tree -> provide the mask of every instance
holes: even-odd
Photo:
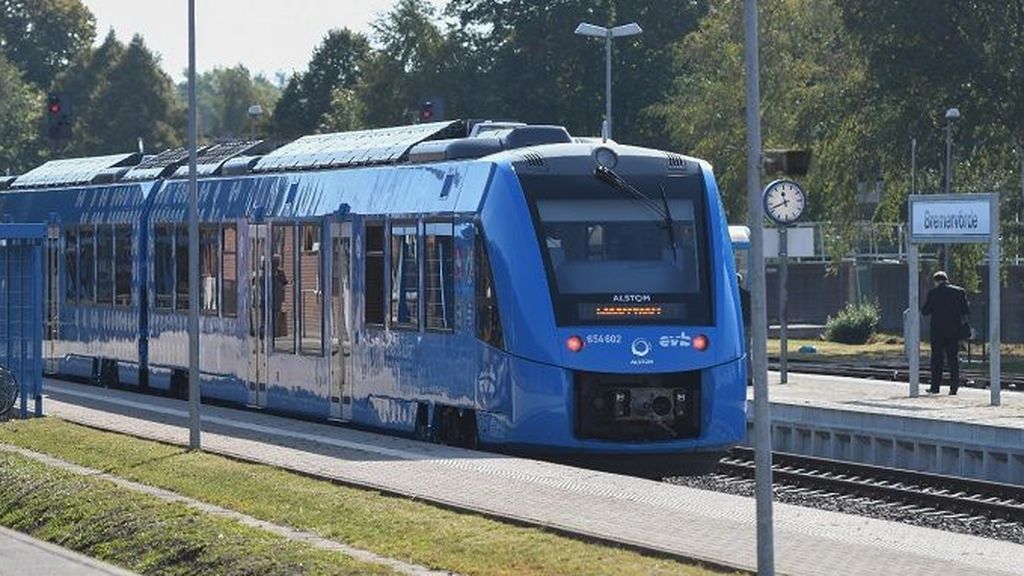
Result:
[[[138,138],[142,138],[148,152],[182,145],[185,122],[184,110],[169,76],[161,70],[158,59],[147,47],[140,36],[135,36],[127,47],[111,32],[102,44],[76,63],[58,81],[59,90],[71,96],[75,109],[74,135],[68,152],[78,155],[96,155],[136,150]]]
[[[329,112],[336,89],[353,89],[360,80],[364,64],[370,53],[370,46],[365,36],[347,29],[330,31],[314,52],[307,70],[291,76],[274,110],[273,125],[278,137],[292,137],[316,131],[324,114]]]
[[[446,11],[460,23],[453,44],[470,53],[461,83],[448,83],[473,91],[456,99],[461,105],[478,106],[467,113],[516,118],[526,122],[563,123],[576,134],[598,134],[605,107],[605,61],[603,45],[591,38],[573,36],[573,31],[581,20],[604,26],[636,20],[645,31],[640,36],[618,39],[613,46],[613,117],[615,139],[626,142],[659,145],[667,141],[661,125],[647,112],[651,106],[664,101],[674,77],[672,46],[696,28],[700,16],[706,11],[706,2],[699,0],[667,0],[663,2],[641,3],[622,0],[533,2],[529,0],[452,0]]]
[[[446,40],[436,23],[437,15],[433,6],[423,0],[400,0],[391,11],[380,17],[373,25],[373,38],[376,48],[366,62],[363,77],[357,89],[367,124],[371,126],[386,126],[410,122],[409,111],[416,110],[418,102],[446,95],[441,87],[450,84],[441,80],[443,62],[446,55]]]
[[[43,104],[41,93],[23,79],[21,71],[0,53],[0,174],[17,174],[38,164],[41,159],[40,127]]]
[[[59,73],[66,69],[74,59],[89,48],[95,36],[95,21],[93,16],[80,0],[0,0],[0,51],[24,72],[25,79],[43,89],[48,88]]]
[[[261,75],[253,77],[245,66],[240,64],[230,68],[217,68],[197,75],[197,100],[201,138],[214,140],[248,138],[254,135],[266,134],[269,121],[267,117],[280,97],[280,90]],[[259,105],[264,111],[264,116],[251,118],[248,112],[251,105]],[[187,81],[178,85],[179,93],[184,101],[187,93]]]

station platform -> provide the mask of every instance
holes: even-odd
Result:
[[[790,373],[786,384],[780,384],[778,373],[769,373],[769,397],[771,404],[774,449],[795,454],[840,459],[864,463],[1024,485],[1024,392],[1003,391],[1001,406],[990,406],[990,392],[986,389],[959,388],[957,396],[950,396],[945,385],[939,394],[927,394],[927,385],[921,385],[919,398],[910,398],[908,384],[855,378]],[[753,389],[748,387],[748,398],[752,403]],[[754,414],[751,404],[748,415]]]
[[[286,419],[250,411],[203,406],[204,450],[325,478],[568,533],[726,567],[753,571],[756,567],[756,521],[754,499],[538,461],[467,450],[358,431],[339,426]],[[790,505],[775,504],[776,573],[797,576],[833,574],[841,567],[844,575],[911,574],[952,574],[997,575],[1024,574],[1024,546],[988,539]],[[44,385],[46,413],[86,425],[180,445],[188,443],[186,402],[47,380]]]
[[[132,573],[87,557],[77,553],[0,526],[0,576],[131,576]]]

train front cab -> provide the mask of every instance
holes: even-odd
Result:
[[[555,451],[563,454],[660,455],[718,451],[738,442],[745,432],[745,391],[739,303],[729,239],[714,177],[704,162],[618,145],[617,175],[636,186],[653,204],[595,178],[596,159],[593,146],[578,144],[541,147],[532,155],[510,154],[508,163],[500,166],[481,213],[503,324],[503,355],[507,358],[511,395],[511,414],[505,428],[481,422],[481,441],[528,451]],[[671,234],[663,223],[674,220]]]

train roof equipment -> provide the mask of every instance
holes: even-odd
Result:
[[[221,174],[226,164],[236,158],[243,156],[253,156],[266,151],[270,145],[268,140],[252,140],[248,141],[227,141],[206,146],[197,152],[197,162],[196,171],[197,177],[206,177]],[[172,176],[174,178],[188,178],[189,170],[186,153],[185,162],[177,167]]]
[[[253,172],[269,172],[293,170],[305,170],[399,163],[406,160],[411,149],[416,145],[424,141],[466,134],[464,122],[456,120],[377,129],[304,136],[265,155],[254,165]]]
[[[79,185],[110,182],[115,180],[141,161],[142,155],[136,152],[91,157],[51,160],[16,178],[11,186],[12,189],[18,189],[63,186]]]

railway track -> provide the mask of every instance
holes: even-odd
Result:
[[[1020,486],[956,477],[874,466],[784,453],[773,453],[773,480],[776,485],[788,489],[821,491],[841,497],[857,496],[877,500],[881,503],[905,505],[920,513],[960,518],[976,516],[1024,527],[1024,490]],[[749,479],[754,478],[754,450],[749,448],[735,448],[719,463],[718,474]]]
[[[788,371],[814,374],[844,376],[901,382],[909,382],[909,375],[907,367],[892,367],[872,365],[822,362],[811,362],[792,359],[788,361]],[[988,388],[989,380],[987,372],[982,372],[971,370],[961,370],[963,382],[962,387],[977,388]],[[1001,387],[1006,390],[1024,391],[1024,376],[1002,374]],[[779,370],[778,359],[769,361],[769,370]],[[928,370],[927,363],[922,363],[922,378],[927,379]]]

